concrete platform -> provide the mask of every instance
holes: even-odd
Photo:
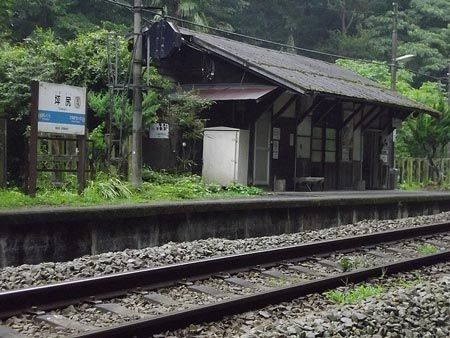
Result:
[[[135,205],[70,208],[38,208],[9,211],[0,211],[0,267],[27,263],[32,264],[47,261],[66,261],[83,255],[122,250],[128,248],[139,248],[161,245],[170,241],[180,242],[215,237],[232,239],[263,236],[299,232],[304,230],[325,228],[354,222],[364,219],[392,219],[411,216],[432,214],[450,210],[450,193],[429,192],[369,191],[338,191],[340,192],[280,193],[257,198],[162,203]]]

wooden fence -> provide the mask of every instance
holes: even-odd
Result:
[[[431,181],[436,182],[438,181],[438,177],[436,172],[432,168],[429,164],[428,160],[423,158],[397,158],[395,161],[395,166],[399,171],[399,183],[427,183]],[[443,176],[443,183],[450,183],[450,158],[442,158],[440,159],[435,159],[434,162],[439,168],[441,173]]]

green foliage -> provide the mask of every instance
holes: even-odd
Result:
[[[66,175],[64,184],[58,188],[53,186],[51,174],[42,174],[38,179],[39,184],[36,198],[31,198],[16,189],[6,189],[0,190],[0,208],[14,208],[34,206],[77,206],[126,203],[146,203],[155,201],[174,200],[225,198],[262,195],[262,190],[252,187],[233,186],[223,188],[215,184],[205,184],[199,176],[193,175],[177,175],[164,172],[156,172],[146,168],[144,172],[145,182],[140,190],[135,190],[129,183],[122,180],[114,174],[99,173],[95,179],[89,183],[82,195],[77,195],[76,175]]]
[[[9,37],[10,33],[11,33],[10,20],[12,13],[13,0],[2,0],[0,3],[0,40]]]
[[[417,252],[422,255],[426,255],[435,254],[439,252],[439,249],[432,245],[428,244],[423,244],[425,245],[422,245],[417,248]]]
[[[57,0],[6,0],[11,3],[10,8],[14,15],[9,15],[8,19],[14,30],[13,39],[18,42],[27,37],[38,27],[45,29],[50,28],[55,31],[58,37],[65,39],[71,39],[79,34],[98,29],[103,23],[113,22],[118,24],[131,23],[131,19],[129,13],[126,9],[114,6],[109,7],[105,10],[106,3],[101,0]]]
[[[232,25],[231,22],[234,16],[242,11],[248,5],[247,1],[241,0],[171,0],[167,1],[157,0],[153,0],[151,4],[158,6],[164,6],[166,13],[167,11],[170,15],[174,15],[202,25],[206,25],[223,28],[232,29]]]
[[[261,189],[254,187],[249,187],[233,184],[226,187],[222,187],[216,184],[205,184],[202,180],[200,176],[189,174],[171,174],[164,171],[158,172],[144,167],[143,174],[143,180],[145,181],[142,192],[148,199],[182,199],[197,198],[235,196],[257,196],[262,194]]]
[[[369,263],[361,258],[357,257],[355,258],[351,258],[343,257],[339,262],[339,264],[344,272],[360,268],[369,267],[370,265]]]
[[[329,300],[333,302],[341,305],[348,304],[352,304],[360,302],[370,297],[376,296],[384,293],[385,291],[383,287],[379,285],[363,284],[347,291],[343,292],[335,290],[330,290],[332,291],[325,292],[325,297]]]
[[[400,190],[411,191],[416,191],[420,190],[424,188],[424,185],[420,183],[414,182],[403,182],[399,184],[399,188]]]
[[[6,43],[0,43],[0,112],[8,116],[12,119],[20,119],[29,113],[30,107],[30,85],[32,80],[50,81],[55,78],[56,74],[55,66],[56,62],[54,54],[58,47],[53,44],[53,36],[51,33],[38,30],[34,36],[21,45],[13,45]],[[38,40],[40,47],[37,47]]]
[[[191,171],[197,163],[194,162],[198,149],[198,142],[202,140],[203,136],[203,131],[205,126],[206,120],[199,117],[201,112],[209,108],[213,102],[208,100],[202,99],[197,96],[192,92],[178,92],[170,99],[170,109],[167,110],[166,118],[169,123],[170,124],[176,127],[176,132],[178,135],[178,149],[182,150],[177,152],[180,154],[178,158],[179,170],[184,171]]]
[[[105,135],[105,123],[103,122],[100,124],[90,132],[89,136],[89,140],[93,141],[93,144],[94,148],[100,151],[105,151],[106,149],[106,145],[105,138],[104,133]]]
[[[69,41],[60,51],[60,60],[58,64],[59,76],[55,81],[62,82],[79,86],[86,86],[94,89],[106,87],[107,81],[107,55],[106,30],[98,30],[79,35],[74,39]],[[129,63],[131,57],[127,49],[127,41],[123,38],[117,37],[119,49],[119,69],[122,73],[118,74],[120,81],[124,81],[126,77]]]
[[[96,181],[92,181],[89,185],[84,192],[84,195],[89,198],[100,196],[104,200],[128,199],[132,196],[131,185],[127,182],[122,181],[117,177],[110,177],[105,174],[100,174]]]

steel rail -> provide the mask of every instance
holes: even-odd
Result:
[[[308,282],[293,285],[247,296],[238,297],[212,304],[144,319],[104,329],[78,334],[70,337],[77,338],[87,338],[94,337],[98,338],[131,337],[147,337],[165,331],[179,329],[194,324],[198,324],[210,321],[219,320],[224,317],[249,311],[273,304],[292,300],[313,293],[321,292],[351,283],[361,282],[369,278],[378,277],[415,269],[450,260],[450,249],[439,253],[417,258],[403,260],[371,268],[358,270]]]
[[[206,259],[190,262],[97,277],[23,289],[0,292],[0,319],[26,312],[33,307],[43,310],[47,310],[78,303],[93,297],[100,299],[122,295],[133,289],[152,289],[172,285],[181,280],[193,280],[223,272],[241,270],[260,265],[265,265],[330,253],[366,246],[372,246],[377,244],[437,234],[450,231],[450,222],[392,230],[370,234],[316,242],[300,245]]]

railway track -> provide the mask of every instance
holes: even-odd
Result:
[[[163,331],[181,328],[193,323],[216,320],[225,316],[239,313],[337,287],[347,283],[358,282],[374,277],[406,271],[450,260],[450,222],[395,230],[267,250],[207,259],[191,262],[141,270],[0,293],[0,319],[7,324],[10,317],[21,318],[24,328],[17,325],[6,325],[0,326],[0,338],[6,337],[11,338],[24,337],[23,333],[29,333],[25,327],[38,326],[58,328],[61,336],[78,337],[150,337]],[[111,322],[91,320],[100,313],[106,314],[112,318]],[[185,293],[187,297],[179,297],[180,293]],[[196,295],[194,302],[189,295]]]

